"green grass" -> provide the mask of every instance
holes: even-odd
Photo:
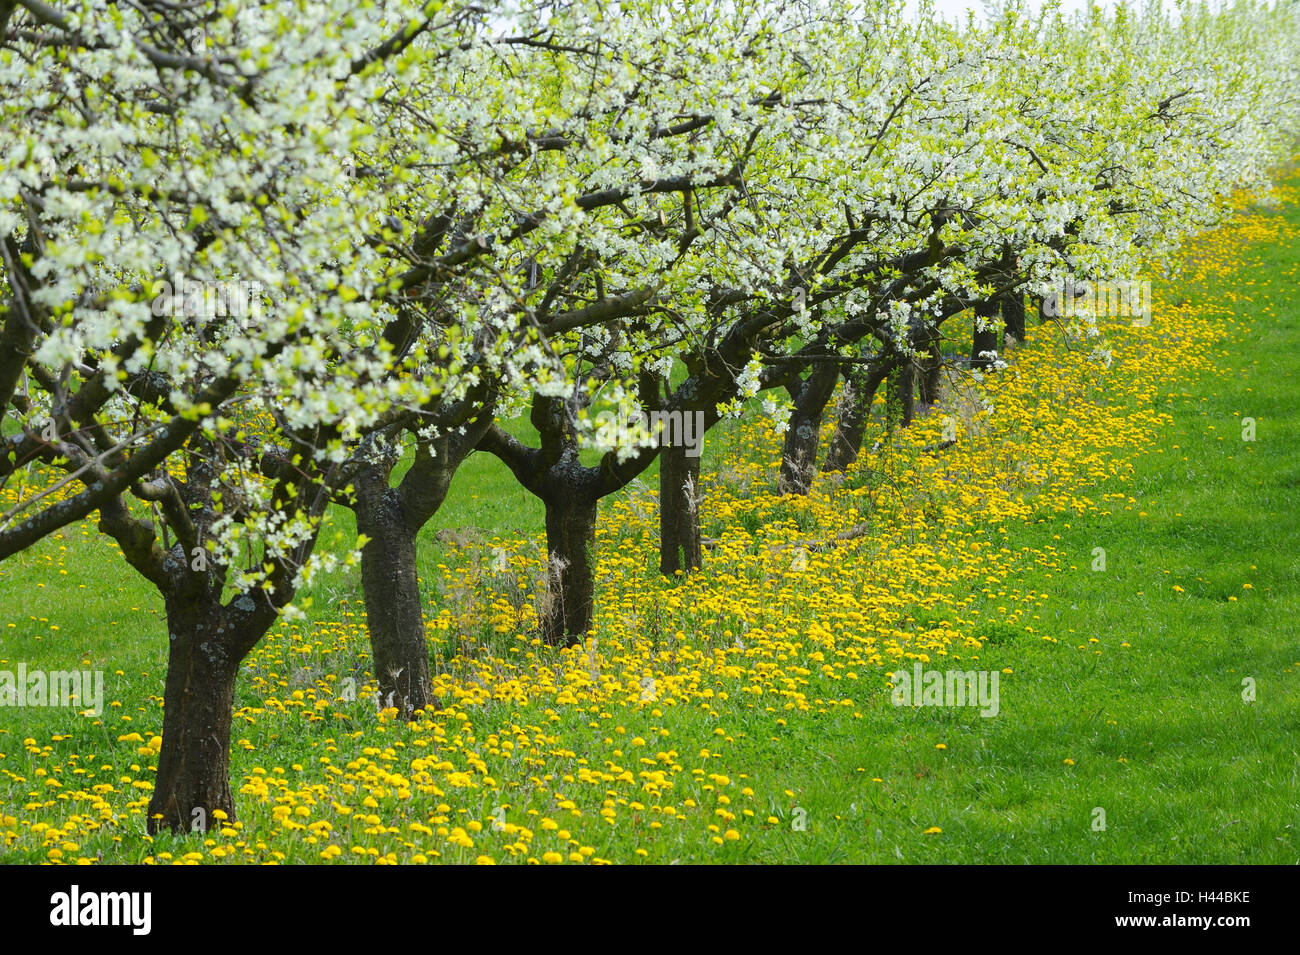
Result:
[[[1221,348],[1222,373],[1165,405],[1175,424],[1137,463],[1131,482],[1099,491],[1125,491],[1137,501],[1110,516],[1042,522],[1013,532],[1007,546],[1051,543],[1072,559],[1067,573],[1022,575],[1017,584],[1052,594],[1042,613],[1061,642],[996,641],[981,652],[981,665],[1015,672],[1002,678],[1000,715],[985,719],[968,710],[894,707],[881,697],[859,722],[839,716],[789,727],[782,741],[755,747],[768,767],[758,784],[784,784],[807,814],[808,828],[753,847],[755,860],[1052,863],[1295,863],[1300,860],[1300,416],[1300,303],[1294,297],[1300,242],[1259,248],[1252,298],[1236,307],[1240,316],[1272,304],[1277,317],[1255,315],[1250,334]],[[1242,441],[1241,418],[1256,419],[1256,441]],[[1256,701],[1243,701],[1243,679],[1255,681]],[[917,840],[918,827],[942,827],[943,834]],[[1105,571],[1092,570],[1097,547],[1105,549]],[[1105,810],[1105,831],[1092,828],[1096,807]],[[1200,288],[1189,295],[1222,296],[1228,289]]]
[[[1002,671],[999,715],[984,719],[974,709],[894,707],[883,687],[855,697],[858,705],[794,715],[783,725],[763,709],[726,708],[726,772],[745,771],[754,790],[774,796],[760,809],[782,821],[749,839],[715,848],[706,842],[659,850],[653,861],[1105,863],[1300,862],[1300,519],[1300,304],[1294,297],[1300,240],[1257,248],[1250,297],[1233,306],[1252,326],[1247,336],[1222,343],[1221,375],[1207,377],[1164,403],[1174,423],[1136,463],[1130,480],[1097,488],[1093,498],[1121,492],[1134,500],[1088,518],[1053,517],[1010,529],[1007,547],[1053,545],[1067,560],[1061,572],[1032,567],[1004,584],[1051,595],[1037,615],[1056,644],[1011,630],[986,644],[976,666]],[[157,729],[166,643],[160,600],[96,534],[74,528],[0,565],[0,668],[83,665],[131,674],[110,693],[142,728]],[[485,537],[537,533],[542,509],[494,459],[477,453],[466,462],[443,509],[422,535],[421,569],[426,580],[450,552],[439,531],[473,528]],[[75,724],[66,710],[0,710],[0,769],[31,771],[20,744],[29,735],[42,745]],[[261,757],[234,752],[231,771],[236,781],[270,753],[282,766],[316,757],[303,740],[268,720],[249,731]],[[672,740],[710,739],[718,718],[697,707],[669,707],[653,724],[671,731]],[[606,859],[634,861],[635,838],[593,822],[576,823]],[[110,861],[135,861],[174,841],[127,834],[118,845],[106,835],[96,848]],[[316,613],[332,618],[340,598],[360,602],[357,577],[344,574],[315,585]],[[0,775],[0,811],[22,806],[34,786]],[[590,735],[583,710],[562,711],[554,729],[570,740]],[[730,453],[725,432],[706,443],[706,471]],[[338,509],[331,515],[342,544],[354,539],[351,515]],[[812,675],[807,696],[842,696],[842,688]],[[1187,289],[1193,302],[1240,291],[1207,286]],[[105,755],[118,748],[116,723],[101,730]],[[651,717],[628,713],[627,736],[644,731]],[[1257,421],[1256,441],[1242,441],[1240,420]],[[1106,569],[1093,571],[1094,548],[1105,549]],[[95,738],[77,725],[79,754]],[[510,708],[501,704],[489,725],[509,721]],[[1242,700],[1246,677],[1257,686],[1254,702]]]

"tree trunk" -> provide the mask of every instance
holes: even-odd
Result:
[[[202,600],[181,601],[169,599],[166,606],[170,646],[164,693],[164,721],[155,788],[148,807],[148,832],[167,830],[175,832],[206,831],[214,824],[213,811],[221,810],[235,820],[234,803],[229,780],[229,755],[235,682],[242,653],[231,648],[239,645],[251,647],[261,634],[238,633],[239,624],[216,601]]]
[[[971,355],[971,368],[985,370],[992,366],[992,357],[986,357],[984,353],[996,353],[1001,335],[998,319],[1000,308],[1000,299],[995,298],[980,302],[975,308],[976,323],[973,335]],[[985,323],[985,328],[980,328],[981,322]]]
[[[370,639],[381,707],[394,707],[407,719],[419,711],[439,708],[442,704],[433,693],[425,622],[417,564],[419,533],[442,506],[458,468],[492,424],[496,396],[491,392],[475,406],[474,416],[457,424],[439,424],[447,431],[435,438],[418,440],[414,460],[396,488],[389,483],[397,458],[390,452],[359,466],[353,477],[357,531],[369,538],[361,553],[361,572]]]
[[[926,344],[925,353],[918,381],[920,403],[928,408],[936,403],[939,399],[941,387],[942,362],[941,341],[938,331],[934,329]]]
[[[1018,343],[1026,340],[1026,306],[1024,292],[1015,292],[1006,294],[1002,301],[1001,309],[1004,326],[1004,335],[1011,335]]]
[[[887,364],[881,362],[879,366],[872,364],[866,370],[846,375],[845,387],[842,395],[836,429],[830,441],[827,455],[823,470],[828,472],[835,471],[845,471],[857,458],[864,438],[866,425],[875,396],[886,375]]]
[[[594,583],[593,550],[599,499],[624,487],[658,457],[659,446],[641,449],[621,462],[616,452],[607,452],[596,467],[581,464],[573,409],[557,398],[534,393],[530,419],[540,438],[541,448],[527,447],[495,424],[487,429],[477,446],[501,459],[520,483],[544,503],[548,551],[548,586],[540,621],[541,637],[549,645],[569,646],[581,643],[594,624]],[[647,374],[640,383],[644,407],[661,411],[655,390],[658,380]]]
[[[839,374],[839,366],[830,362],[822,362],[815,365],[807,378],[799,382],[793,391],[794,405],[785,437],[777,492],[783,494],[808,494],[817,469],[816,464],[821,423],[826,405],[833,393]]]
[[[680,444],[662,448],[660,455],[660,570],[664,575],[673,576],[679,571],[689,572],[701,566],[701,537],[698,508],[699,499],[700,457],[686,454],[687,448]]]
[[[354,483],[357,493],[357,531],[369,538],[361,553],[361,573],[368,626],[381,707],[395,707],[404,718],[439,705],[433,693],[420,588],[418,579],[416,536],[419,528],[412,527],[403,511],[398,492],[388,486],[388,470],[379,465],[358,476]]]
[[[555,646],[570,646],[580,644],[593,625],[594,605],[594,572],[591,549],[594,543],[598,503],[576,488],[563,488],[557,493],[544,497],[549,567],[546,603],[542,617],[542,636],[546,643]]]
[[[915,411],[916,374],[913,359],[909,357],[903,357],[888,376],[886,415],[890,430],[896,427],[909,427],[913,420]]]

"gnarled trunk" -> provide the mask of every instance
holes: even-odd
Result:
[[[359,476],[354,483],[357,493],[357,531],[369,538],[361,551],[361,572],[369,633],[381,707],[394,707],[407,719],[420,710],[436,708],[439,704],[433,694],[424,616],[417,570],[416,528],[412,527],[403,511],[399,494],[388,486],[387,469],[379,465]]]
[[[1002,301],[1001,308],[1004,325],[1004,334],[1012,336],[1018,343],[1026,340],[1026,306],[1024,292],[1013,292],[1007,294]]]
[[[843,471],[853,464],[859,454],[864,437],[866,425],[875,395],[887,375],[887,363],[879,362],[845,375],[845,386],[842,392],[836,429],[830,440],[827,455],[822,469],[827,472]]]
[[[830,362],[822,362],[815,365],[806,379],[797,380],[789,389],[795,401],[784,440],[778,487],[779,493],[805,495],[809,493],[817,468],[816,464],[821,424],[825,408],[832,394],[839,375],[839,366]]]
[[[548,645],[563,646],[580,644],[594,624],[594,581],[593,550],[599,499],[626,486],[650,464],[659,453],[659,447],[643,448],[621,462],[617,453],[608,451],[593,468],[581,464],[573,408],[556,397],[534,394],[530,419],[539,434],[540,448],[527,447],[498,426],[490,426],[478,441],[479,448],[500,457],[519,482],[544,503],[548,553],[548,583],[544,606],[541,611],[541,637]],[[644,408],[661,410],[656,391],[657,380],[647,374],[640,382]]]
[[[973,335],[971,355],[971,368],[986,370],[992,366],[993,360],[988,354],[998,352],[1002,333],[998,319],[1000,310],[1000,299],[994,298],[978,303],[974,309],[976,321]]]
[[[671,445],[660,451],[660,571],[670,577],[679,571],[688,572],[699,568],[702,560],[699,515],[700,456],[690,455],[684,445]]]
[[[598,503],[577,487],[562,487],[544,497],[548,558],[548,587],[542,621],[542,638],[552,646],[568,646],[580,644],[594,624],[594,574],[592,548],[594,543]]]
[[[394,707],[407,719],[419,711],[439,708],[441,703],[433,693],[425,621],[417,566],[418,534],[443,504],[457,469],[492,424],[495,395],[490,392],[481,402],[470,406],[474,415],[458,424],[459,414],[439,424],[446,431],[436,438],[418,440],[414,461],[395,488],[389,483],[397,457],[391,452],[357,466],[353,481],[358,532],[369,538],[361,552],[361,574],[380,706]]]
[[[915,403],[916,381],[915,366],[910,356],[901,359],[888,376],[886,403],[886,417],[889,429],[910,426],[915,414]]]
[[[940,399],[942,364],[941,339],[935,328],[926,342],[918,382],[919,402],[927,408],[935,404]]]
[[[229,755],[235,682],[242,657],[270,623],[251,623],[246,615],[230,613],[216,601],[198,598],[187,599],[167,599],[167,621],[170,645],[164,693],[164,720],[157,776],[148,811],[148,829],[152,834],[166,829],[174,832],[207,831],[214,823],[213,811],[222,810],[232,821],[236,818],[229,778]],[[247,595],[236,600],[252,601]]]

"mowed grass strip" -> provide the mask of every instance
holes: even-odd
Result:
[[[860,721],[833,716],[790,723],[783,738],[766,746],[771,788],[788,789],[780,837],[753,845],[751,859],[771,862],[1192,863],[1298,863],[1300,857],[1300,411],[1300,240],[1253,246],[1236,281],[1192,283],[1184,290],[1189,303],[1228,304],[1243,330],[1220,344],[1220,371],[1161,400],[1175,423],[1136,463],[1131,481],[1097,489],[1126,499],[1107,516],[1048,520],[1013,531],[1011,544],[1054,545],[1069,561],[1065,572],[1024,574],[1016,583],[1051,595],[1041,615],[1056,643],[1017,637],[985,646],[976,665],[1001,671],[999,715],[986,719],[972,709],[895,707],[882,693]],[[1290,225],[1300,225],[1300,209],[1283,210]]]

